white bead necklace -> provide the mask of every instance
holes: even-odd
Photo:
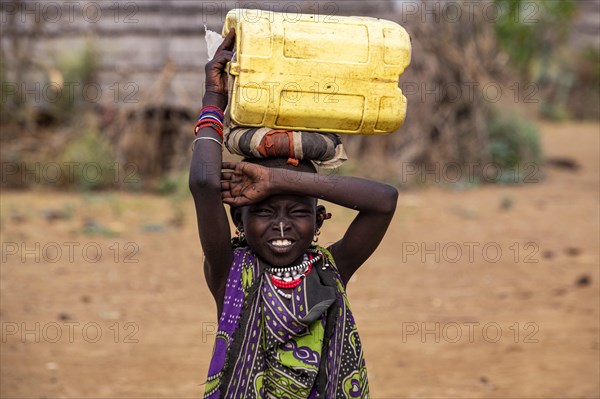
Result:
[[[305,277],[310,265],[321,259],[322,255],[316,250],[309,250],[309,252],[314,252],[320,254],[310,259],[305,253],[303,257],[303,262],[297,265],[284,268],[278,268],[268,267],[264,270],[278,280],[281,280],[285,282],[290,282],[296,280],[305,278]],[[291,299],[293,294],[284,292],[281,288],[276,288],[277,293],[287,299]]]
[[[292,298],[292,294],[290,293],[286,293],[280,289],[278,287],[276,290],[278,294],[279,294],[283,297],[287,299],[291,299]]]

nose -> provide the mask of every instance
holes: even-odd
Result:
[[[284,230],[287,230],[289,227],[286,220],[282,218],[283,219],[280,219],[273,224],[273,229],[279,231],[282,239],[284,236]]]

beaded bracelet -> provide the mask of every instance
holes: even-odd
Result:
[[[211,105],[207,106],[204,106],[201,110],[199,117],[200,118],[201,118],[203,114],[209,112],[213,113],[221,118],[221,122],[224,116],[224,112],[219,108],[215,106],[209,106]]]
[[[211,110],[206,110],[208,111],[204,111],[200,114],[199,119],[208,116],[213,117],[217,119],[222,122],[223,120],[223,115]]]
[[[212,120],[201,119],[195,126],[194,130],[196,137],[201,128],[208,127],[213,128],[220,135],[222,140],[224,138],[223,131],[223,125],[219,123]]]
[[[217,131],[223,140],[223,122],[224,114],[222,110],[217,107],[213,106],[204,106],[201,111],[199,119],[194,128],[194,132],[196,136],[197,136],[200,129],[204,127],[210,127]]]
[[[196,123],[196,124],[194,128],[194,132],[196,136],[197,136],[200,129],[204,127],[210,127],[216,130],[223,139],[223,127],[222,123],[213,119],[203,118]]]
[[[210,119],[215,121],[221,124],[223,123],[222,119],[220,118],[216,115],[212,113],[203,113],[200,118],[201,120],[206,119]]]

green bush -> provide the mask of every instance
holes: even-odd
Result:
[[[74,185],[79,188],[85,190],[101,189],[115,186],[118,182],[115,181],[115,177],[118,176],[117,165],[113,152],[107,140],[103,139],[94,130],[87,130],[80,136],[68,144],[65,149],[61,158],[62,179],[62,183],[69,186]]]
[[[84,89],[88,85],[97,82],[97,76],[99,64],[96,49],[91,41],[86,44],[85,48],[81,51],[64,55],[57,61],[58,67],[58,73],[63,81],[59,89],[61,93],[54,93],[47,95],[50,97],[56,96],[57,100],[50,103],[50,110],[55,119],[60,122],[68,121],[72,116],[78,114],[74,111],[85,107],[89,100],[83,97]]]
[[[569,30],[572,18],[576,11],[575,1],[571,0],[494,0],[500,11],[495,23],[496,36],[501,47],[508,53],[516,67],[522,72],[525,77],[530,77],[533,73],[532,68],[535,61],[541,59],[543,64],[546,64],[551,57],[554,48],[565,40]],[[543,80],[546,66],[542,65],[539,77]]]
[[[570,116],[568,101],[571,92],[576,89],[576,69],[579,62],[567,44],[567,38],[577,9],[575,0],[493,0],[500,10],[495,23],[496,36],[500,46],[509,56],[513,64],[519,70],[521,79],[532,81],[535,85],[542,98],[539,110],[542,117],[552,120],[563,120]]]
[[[513,112],[496,112],[491,116],[489,128],[489,157],[502,173],[499,182],[510,183],[522,183],[527,178],[533,176],[526,171],[538,171],[541,158],[541,149],[538,130],[534,124]]]

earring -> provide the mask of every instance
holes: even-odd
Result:
[[[244,230],[242,225],[238,226],[237,227],[235,233],[237,238],[241,241],[241,240],[245,240],[245,235]]]
[[[313,241],[312,242],[316,244],[318,242],[320,233],[320,229],[318,227],[315,232],[315,234],[313,238]]]

